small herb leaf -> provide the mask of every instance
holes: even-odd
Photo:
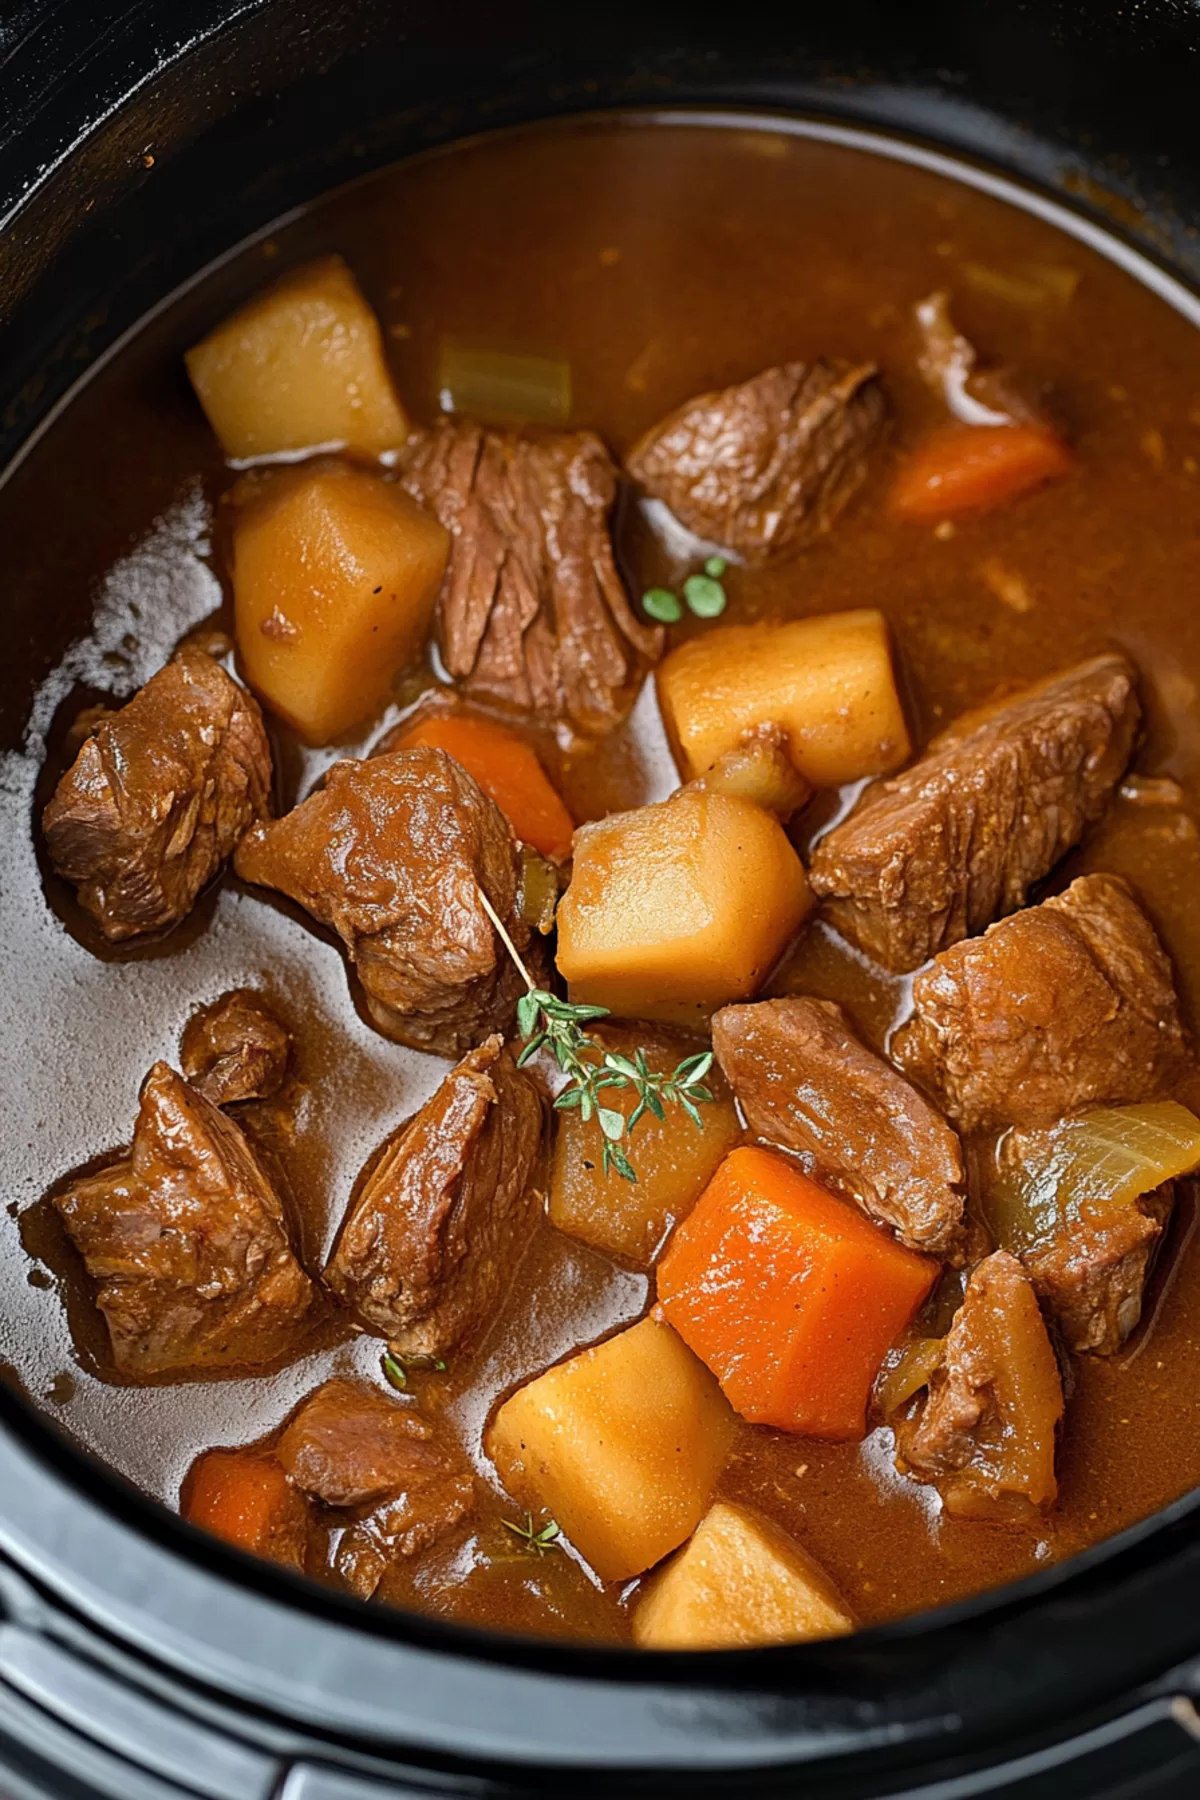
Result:
[[[611,1141],[619,1140],[624,1134],[626,1122],[624,1116],[617,1110],[601,1106],[596,1110],[600,1127],[605,1137]]]
[[[619,1145],[606,1141],[604,1146],[605,1152],[606,1174],[611,1165],[624,1180],[637,1184],[637,1174],[631,1162]]]
[[[430,1371],[445,1372],[447,1366],[444,1360],[430,1355],[420,1354],[402,1357],[390,1350],[382,1358],[382,1365],[385,1376],[391,1385],[401,1391],[407,1391],[409,1371]]]
[[[656,621],[666,624],[678,623],[683,618],[683,608],[677,596],[669,589],[657,587],[646,591],[643,596],[643,607],[647,615]]]
[[[706,619],[718,617],[726,607],[726,595],[719,581],[709,575],[701,574],[688,577],[684,584],[684,593],[688,606],[695,616]]]
[[[688,1097],[681,1093],[679,1097],[679,1103],[697,1128],[702,1132],[704,1128],[702,1119],[696,1107]]]
[[[724,556],[714,555],[707,559],[704,565],[704,574],[718,582],[727,571],[728,563]]]
[[[536,1526],[532,1514],[527,1513],[524,1523],[502,1520],[503,1527],[519,1539],[528,1550],[539,1556],[553,1548],[561,1536],[561,1527],[552,1519],[540,1528]]]

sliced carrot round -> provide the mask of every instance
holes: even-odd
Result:
[[[421,744],[442,749],[466,769],[506,815],[516,836],[544,855],[560,861],[569,853],[575,825],[532,748],[514,733],[488,719],[468,714],[433,714],[417,722],[393,741],[391,748],[402,749]]]
[[[917,521],[937,521],[963,512],[991,509],[1044,482],[1065,475],[1072,465],[1071,453],[1062,439],[1049,428],[1035,425],[953,426],[939,430],[916,448],[901,471],[890,494],[893,515]]]

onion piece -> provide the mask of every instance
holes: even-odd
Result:
[[[1036,310],[1049,306],[1064,307],[1069,304],[1079,284],[1080,273],[1069,266],[1036,262],[1022,265],[1015,271],[995,269],[987,265],[969,262],[962,265],[961,274],[970,286],[991,297],[1026,310]]]
[[[444,339],[439,346],[437,376],[439,404],[443,412],[468,415],[485,420],[563,426],[569,421],[572,403],[571,365],[563,358],[485,348],[475,348]]]
[[[924,343],[918,364],[927,383],[942,394],[949,409],[962,423],[974,426],[1003,426],[1013,423],[1013,413],[988,405],[971,392],[969,385],[975,372],[977,358],[974,346],[955,328],[949,312],[948,295],[939,290],[917,304],[915,312]]]
[[[890,1420],[921,1389],[927,1386],[932,1375],[942,1361],[945,1340],[941,1338],[920,1338],[906,1347],[895,1362],[884,1369],[875,1385],[874,1400],[883,1419]]]
[[[1169,1180],[1200,1168],[1200,1119],[1176,1101],[1160,1101],[1113,1108],[1097,1108],[1043,1130],[1008,1132],[997,1148],[997,1176],[989,1195],[989,1210],[999,1244],[1017,1254],[1045,1245],[1063,1224],[1095,1210],[1133,1203]]]

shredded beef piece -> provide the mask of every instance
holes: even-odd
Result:
[[[786,998],[725,1007],[713,1019],[713,1046],[752,1132],[803,1156],[816,1176],[849,1195],[870,1216],[892,1227],[902,1242],[917,1250],[950,1257],[960,1253],[964,1199],[963,1155],[955,1133],[911,1084],[857,1039],[838,1006],[806,998]]]
[[[176,924],[229,857],[249,824],[270,816],[271,755],[257,702],[202,651],[185,648],[118,711],[99,716],[42,815],[49,858],[58,873],[77,887],[80,903],[96,919],[108,940],[119,941]]]
[[[261,995],[249,988],[238,988],[196,1011],[186,1024],[181,1041],[181,1066],[189,1082],[217,1107],[249,1100],[269,1098],[278,1092],[286,1076],[291,1042],[290,1035]]]
[[[908,770],[869,787],[847,818],[822,839],[811,861],[810,880],[839,930],[889,969],[910,970],[1023,904],[1027,894],[1105,810],[1131,756],[1141,714],[1136,692],[1136,672],[1125,657],[1114,654],[1093,658],[990,707],[967,713],[931,743],[925,755]]]
[[[324,1383],[303,1405],[285,1429],[275,1452],[295,1486],[325,1506],[367,1512],[344,1530],[336,1554],[336,1566],[347,1583],[364,1598],[370,1598],[393,1559],[418,1553],[464,1520],[477,1500],[475,1479],[461,1451],[412,1406],[339,1378]]]
[[[1063,1393],[1056,1359],[1028,1276],[1015,1258],[1001,1249],[975,1268],[924,1395],[911,1417],[895,1421],[898,1469],[922,1482],[936,1484],[948,1513],[1005,1523],[1027,1523],[1052,1505],[1058,1495],[1054,1464],[1057,1431],[1063,1412]]]
[[[542,1150],[544,1111],[540,1094],[494,1037],[462,1059],[419,1113],[394,1136],[347,1216],[324,1279],[365,1322],[388,1336],[400,1354],[444,1356],[465,1338],[476,1341],[508,1287],[542,1208],[542,1196],[531,1186]]]
[[[618,474],[602,442],[592,433],[524,433],[494,431],[460,420],[441,420],[432,429],[412,433],[403,453],[401,482],[452,534],[451,556],[439,599],[439,642],[446,669],[469,692],[568,724],[585,733],[603,733],[619,723],[630,708],[638,675],[662,654],[663,632],[644,625],[633,612],[614,562],[609,527]]]
[[[144,1082],[130,1156],[76,1183],[53,1200],[97,1287],[96,1301],[107,1321],[117,1367],[141,1376],[183,1369],[269,1363],[294,1346],[313,1297],[311,1285],[293,1252],[281,1201],[239,1127],[160,1061]]]
[[[492,926],[479,894],[483,891],[536,977],[546,953],[518,911],[520,857],[508,821],[462,766],[439,749],[419,747],[333,766],[322,787],[282,819],[249,832],[238,850],[235,867],[245,880],[278,889],[337,932],[359,977],[372,1018],[381,1031],[401,1042],[447,1056],[460,1055],[490,1029],[507,1030],[525,985]]]
[[[1080,877],[1063,893],[990,928],[983,936],[945,950],[913,983],[913,1016],[893,1038],[892,1054],[899,1066],[929,1092],[962,1131],[1049,1124],[1088,1104],[1125,1104],[1153,1097],[1186,1071],[1188,1049],[1169,961],[1151,925],[1123,879],[1098,874]]]
[[[678,520],[701,538],[723,546],[752,563],[800,549],[827,530],[866,477],[869,454],[881,436],[887,411],[875,366],[821,359],[811,364],[795,362],[768,369],[743,383],[697,396],[664,419],[636,443],[625,460],[630,474],[647,494],[664,502]]]
[[[1146,1283],[1175,1203],[1177,1183],[1171,1179],[1142,1196],[1106,1198],[1092,1192],[1081,1204],[1062,1188],[1055,1153],[1058,1128],[1006,1131],[996,1148],[994,1169],[983,1173],[984,1184],[992,1173],[1004,1180],[1008,1171],[1019,1176],[1042,1170],[1053,1204],[1032,1206],[1030,1242],[1011,1242],[1055,1321],[1065,1344],[1073,1351],[1110,1355],[1118,1351],[1140,1321]]]

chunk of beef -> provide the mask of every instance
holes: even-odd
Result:
[[[1058,1366],[1030,1280],[1017,1259],[1001,1249],[975,1268],[926,1390],[910,1417],[895,1421],[898,1469],[920,1481],[937,1485],[948,1513],[1003,1523],[1031,1522],[1056,1501],[1057,1487],[1054,1464],[1057,1432],[1064,1407]]]
[[[80,902],[113,942],[176,925],[227,859],[250,823],[269,816],[272,770],[270,749],[257,703],[204,652],[186,647],[120,710],[99,716],[42,816],[49,858],[58,873],[77,887]]]
[[[1135,670],[1123,655],[1095,657],[995,705],[966,714],[932,742],[925,756],[905,772],[870,786],[846,819],[823,838],[812,859],[810,880],[839,930],[889,969],[909,970],[1024,904],[1030,886],[1043,877],[1104,810],[1130,758],[1140,718]]]
[[[638,621],[615,567],[609,525],[618,474],[604,446],[593,433],[523,433],[492,431],[461,420],[442,420],[431,429],[412,433],[405,448],[400,481],[453,534],[451,553],[439,600],[439,641],[445,666],[466,691],[569,724],[583,732],[604,732],[620,722],[632,702],[636,676],[662,653],[663,633]]]
[[[238,988],[196,1011],[188,1020],[181,1039],[181,1066],[188,1081],[214,1105],[224,1106],[248,1100],[269,1098],[278,1092],[286,1076],[291,1041],[289,1033],[260,994],[249,988]]]
[[[235,867],[245,880],[278,889],[338,933],[357,972],[373,1020],[384,1033],[414,1047],[449,1056],[459,1055],[489,1029],[507,1029],[525,984],[497,936],[480,894],[486,897],[531,967],[538,968],[545,954],[518,910],[520,860],[509,822],[463,767],[438,748],[417,746],[364,761],[344,761],[331,769],[323,787],[282,819],[250,830],[238,850]]]
[[[386,1334],[401,1354],[443,1356],[464,1338],[476,1339],[505,1293],[543,1202],[532,1185],[542,1148],[544,1110],[539,1092],[494,1036],[462,1060],[418,1114],[392,1138],[347,1216],[324,1279],[367,1324]]]
[[[913,982],[913,1017],[893,1036],[892,1058],[936,1099],[944,1112],[964,1131],[1047,1124],[1089,1103],[1126,1104],[1150,1098],[1181,1076],[1187,1065],[1187,1045],[1168,957],[1125,881],[1099,874],[1080,877],[1064,892],[944,952]]]
[[[785,998],[723,1008],[713,1019],[713,1045],[752,1132],[800,1154],[818,1177],[852,1197],[867,1214],[892,1227],[901,1241],[918,1250],[949,1257],[959,1253],[964,1202],[964,1170],[961,1149],[954,1132],[915,1088],[856,1038],[838,1006],[806,998]]]
[[[770,368],[743,383],[698,396],[670,414],[635,444],[625,460],[629,473],[648,495],[663,501],[680,522],[703,539],[725,546],[751,564],[800,549],[827,530],[866,477],[869,453],[881,437],[887,409],[874,365],[822,359],[810,364],[796,362]]]
[[[281,1201],[238,1126],[160,1061],[143,1084],[132,1149],[124,1160],[72,1185],[53,1200],[97,1287],[97,1302],[107,1321],[117,1368],[143,1376],[183,1368],[215,1368],[268,1363],[293,1347],[313,1297],[311,1285],[293,1251]]]
[[[476,1503],[476,1481],[460,1450],[414,1408],[343,1379],[325,1382],[302,1406],[282,1434],[276,1453],[285,1471],[298,1488],[325,1506],[365,1513],[342,1532],[336,1556],[338,1571],[356,1592],[369,1599],[393,1559],[422,1551],[461,1522]]]
[[[998,1233],[1022,1261],[1070,1350],[1108,1355],[1117,1352],[1140,1321],[1146,1282],[1176,1200],[1176,1182],[1168,1179],[1146,1194],[1131,1197],[1123,1187],[1105,1190],[1104,1173],[1112,1170],[1107,1158],[1097,1162],[1096,1176],[1080,1193],[1067,1172],[1072,1165],[1063,1145],[1063,1126],[1009,1131],[998,1142],[993,1166],[981,1168],[981,1187],[1000,1201]],[[1005,1193],[1022,1196],[1016,1210],[1004,1203]],[[1095,1114],[1084,1114],[1080,1122],[1082,1130]],[[1015,1227],[1005,1233],[1004,1222],[1011,1219]]]
[[[1022,1257],[1038,1292],[1054,1316],[1066,1345],[1073,1351],[1112,1355],[1119,1350],[1141,1319],[1146,1282],[1175,1202],[1175,1183],[1171,1180],[1132,1204],[1115,1205],[1102,1213],[1078,1219],[1056,1234],[1049,1244]]]

